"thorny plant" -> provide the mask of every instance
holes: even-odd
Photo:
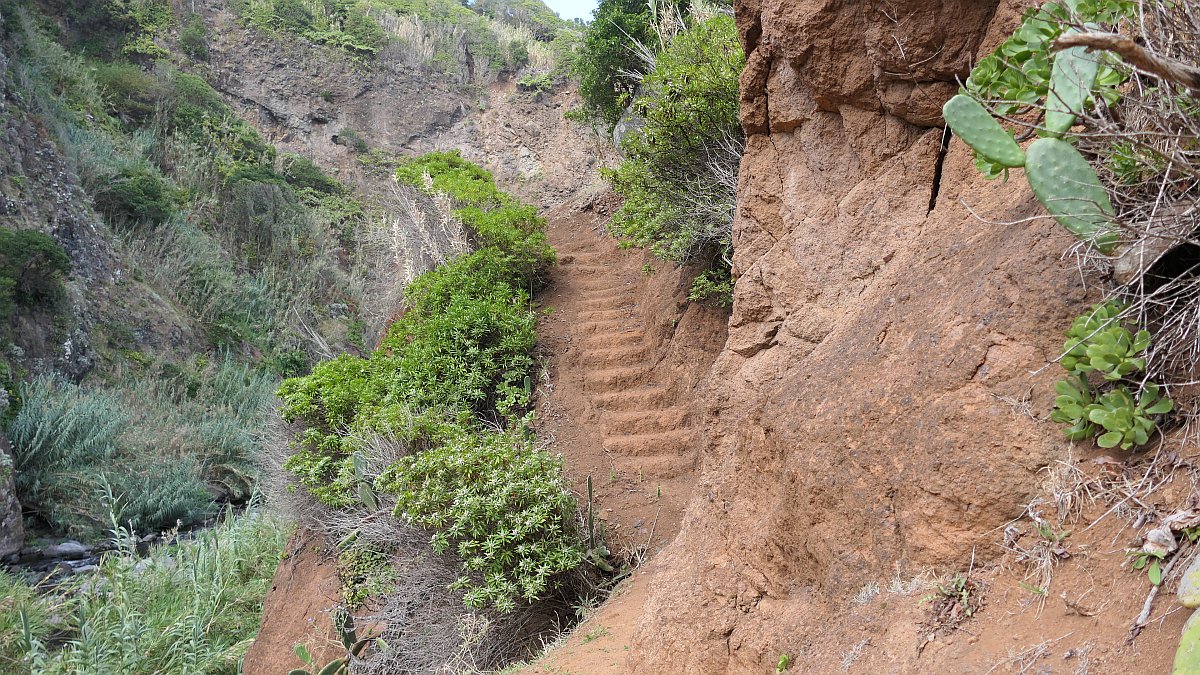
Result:
[[[1123,60],[1110,57],[1113,70],[1126,80],[1117,103],[1100,96],[1082,119],[1088,131],[1079,135],[1079,151],[1096,158],[1092,162],[1111,197],[1121,229],[1123,252],[1114,259],[1094,257],[1077,247],[1083,265],[1112,273],[1113,283],[1109,293],[1126,305],[1121,317],[1150,329],[1155,338],[1144,353],[1146,378],[1161,382],[1174,391],[1187,392],[1197,384],[1194,365],[1200,358],[1200,192],[1200,148],[1194,141],[1200,134],[1200,102],[1197,91],[1157,73],[1142,72],[1156,63],[1200,65],[1200,8],[1193,3],[1140,2],[1129,20],[1118,25],[1116,32],[1137,39],[1143,46],[1120,52]],[[1195,434],[1196,402],[1183,412],[1193,439]]]

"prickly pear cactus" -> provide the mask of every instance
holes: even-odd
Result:
[[[1059,52],[1054,59],[1049,89],[1046,102],[1045,127],[1050,134],[1057,136],[1066,132],[1074,125],[1077,113],[1082,111],[1094,84],[1100,67],[1098,54],[1088,54],[1085,47],[1074,47]]]
[[[1026,161],[1025,154],[1012,137],[979,102],[968,96],[959,94],[949,100],[943,107],[944,118],[955,134],[976,151],[987,158],[1006,167],[1014,168],[1024,166]]]
[[[1189,619],[1184,626],[1173,664],[1172,675],[1195,675],[1200,672],[1200,612],[1195,612]]]
[[[1059,139],[1043,138],[1032,143],[1028,148],[1025,168],[1028,181],[1034,193],[1042,204],[1061,225],[1103,253],[1111,253],[1118,237],[1113,217],[1114,210],[1107,192],[1087,160],[1071,145]]]

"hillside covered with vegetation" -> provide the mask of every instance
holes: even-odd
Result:
[[[265,511],[258,493],[276,478],[273,450],[291,454],[286,469],[322,509],[358,504],[374,490],[402,522],[441,532],[433,547],[462,558],[461,603],[502,612],[543,595],[583,562],[574,497],[563,486],[557,460],[537,446],[527,430],[534,323],[530,294],[553,257],[536,210],[498,191],[487,173],[449,153],[402,164],[398,189],[437,223],[436,199],[452,199],[456,257],[414,282],[401,306],[386,308],[368,294],[407,276],[395,244],[394,218],[304,157],[279,152],[205,80],[211,35],[204,16],[157,0],[49,3],[0,2],[0,90],[10,143],[0,157],[0,190],[6,199],[0,233],[0,421],[13,453],[0,455],[24,511],[27,546],[9,561],[37,555],[38,547],[70,537],[97,554],[98,570],[41,582],[29,572],[3,575],[6,602],[0,609],[0,669],[10,672],[235,672],[257,629],[262,599],[292,525]],[[301,38],[313,49],[330,49],[367,67],[419,67],[484,83],[523,72],[558,74],[578,30],[536,2],[319,2],[253,0],[228,4],[245,26],[277,39]],[[364,483],[354,461],[367,433],[405,440],[415,452]],[[480,494],[517,474],[527,477],[499,504],[454,493],[462,481],[479,480]],[[379,313],[404,311],[374,350]],[[375,153],[368,170],[398,162]],[[445,473],[468,462],[483,474]],[[278,431],[280,411],[293,428]],[[365,540],[344,558],[360,556]]]

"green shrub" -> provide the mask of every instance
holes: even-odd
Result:
[[[497,188],[490,172],[462,158],[458,150],[445,152],[434,152],[403,162],[396,170],[396,179],[425,190],[425,174],[432,178],[432,191],[445,193],[462,204],[488,209],[503,205],[510,199]]]
[[[0,601],[0,663],[6,672],[75,675],[178,673],[235,674],[258,629],[263,603],[290,531],[279,522],[254,510],[242,516],[227,515],[220,524],[178,544],[153,546],[145,557],[137,555],[129,542],[129,531],[113,531],[123,548],[105,556],[97,573],[74,578],[41,596],[11,577],[0,574],[0,587],[9,601]]]
[[[523,383],[533,363],[530,353],[535,340],[535,317],[529,310],[529,296],[511,282],[519,277],[495,249],[486,249],[453,261],[418,278],[405,293],[409,310],[393,324],[380,346],[367,360],[345,355],[317,365],[310,376],[286,380],[280,389],[285,419],[307,421],[311,426],[304,439],[305,449],[331,458],[320,466],[329,478],[346,467],[336,461],[353,451],[347,433],[376,430],[392,409],[469,411],[484,418],[509,415],[529,404]],[[311,472],[309,483],[317,486],[324,476]]]
[[[432,542],[435,551],[454,551],[463,561],[463,574],[452,587],[466,590],[465,601],[468,607],[481,608],[490,605],[503,612],[513,609],[518,598],[531,601],[541,596],[550,586],[555,576],[577,567],[583,561],[581,538],[574,525],[575,501],[562,475],[560,460],[534,447],[522,432],[465,433],[429,451],[401,459],[378,478],[377,488],[397,496],[396,515],[435,532]]]
[[[126,167],[103,182],[93,196],[96,209],[115,225],[134,225],[138,224],[159,225],[174,213],[178,205],[178,195],[169,182],[156,171],[147,167]]]
[[[347,127],[343,127],[338,133],[337,140],[339,144],[350,148],[355,152],[361,154],[369,152],[370,148],[366,140],[357,132],[351,128]]]
[[[490,173],[462,158],[457,150],[443,153],[432,153],[402,163],[396,171],[397,180],[426,189],[425,176],[431,179],[430,191],[446,193],[460,206],[452,213],[476,234],[477,245],[496,249],[507,258],[505,264],[518,274],[513,283],[535,283],[541,270],[554,261],[554,252],[545,239],[545,220],[538,215],[535,207],[517,202],[497,188]]]
[[[291,33],[302,34],[313,25],[314,15],[302,0],[273,0],[273,10],[280,29]]]
[[[177,133],[194,145],[206,150],[222,176],[227,178],[244,167],[272,167],[276,156],[275,148],[264,141],[254,128],[236,115],[220,96],[203,78],[167,67],[160,67],[156,73],[164,93],[160,101],[167,118],[166,131]]]
[[[507,46],[507,62],[510,68],[514,70],[518,70],[528,65],[530,57],[528,49],[524,41],[519,39],[512,39]]]
[[[688,299],[695,302],[711,299],[719,306],[726,307],[732,306],[734,282],[726,266],[708,270],[696,277],[690,287]]]
[[[647,3],[641,0],[601,0],[585,33],[579,55],[574,63],[574,73],[579,79],[579,91],[588,113],[611,126],[618,121],[626,104],[640,83],[636,74],[645,71],[646,65],[636,54],[631,43],[636,41],[644,45],[655,45],[653,22]]]
[[[154,58],[169,56],[167,52],[154,42],[159,33],[174,24],[174,14],[170,3],[165,0],[106,0],[104,4],[110,14],[117,19],[124,22],[125,35],[122,53]]]
[[[64,276],[70,272],[70,262],[64,250],[49,235],[33,230],[14,230],[0,227],[0,321],[7,320],[20,307],[53,307],[64,295]]]
[[[553,79],[551,74],[547,72],[542,72],[538,73],[531,73],[517,79],[517,86],[523,90],[541,94],[548,91],[553,88]]]
[[[238,0],[232,4],[244,22],[262,29],[296,35],[317,43],[341,49],[357,56],[368,57],[378,53],[387,39],[382,28],[367,13],[368,3],[346,0]]]
[[[657,57],[655,68],[643,79],[642,90],[631,108],[645,123],[626,137],[622,144],[623,160],[618,168],[601,172],[624,199],[609,225],[611,231],[628,243],[648,248],[658,257],[682,263],[698,256],[712,260],[718,269],[710,276],[698,279],[692,293],[698,297],[720,293],[729,280],[728,266],[737,172],[743,142],[738,119],[738,76],[745,61],[732,18],[720,15],[692,25],[673,39]]]
[[[380,346],[367,359],[344,355],[317,365],[309,376],[285,380],[279,390],[284,418],[299,427],[293,451],[284,465],[312,497],[337,509],[363,501],[363,477],[354,463],[361,439],[382,433],[410,450],[376,482],[376,488],[397,494],[397,515],[435,532],[433,545],[441,552],[453,543],[464,561],[464,575],[455,585],[465,590],[468,605],[511,609],[519,598],[530,600],[546,592],[555,576],[583,561],[573,524],[574,502],[555,459],[529,446],[524,416],[531,402],[530,376],[536,319],[526,290],[536,271],[554,259],[544,237],[544,222],[533,209],[498,191],[487,172],[463,160],[457,153],[434,153],[401,164],[397,178],[423,187],[427,175],[433,190],[445,192],[462,207],[455,211],[475,232],[481,248],[417,277],[405,290],[405,312],[394,322]]]
[[[191,14],[184,22],[179,37],[180,47],[184,54],[196,60],[207,61],[210,55],[208,43],[208,34],[206,25],[202,16],[198,14]]]
[[[134,64],[118,62],[98,62],[93,68],[93,74],[108,108],[125,122],[140,125],[149,122],[163,93],[157,78],[151,73]]]
[[[298,155],[287,155],[282,158],[282,175],[289,184],[297,188],[328,194],[343,194],[348,191],[340,182],[328,176],[308,158]]]

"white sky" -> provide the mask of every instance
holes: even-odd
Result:
[[[596,8],[599,0],[543,0],[545,4],[565,19],[581,18],[587,21],[591,20],[592,11]]]

